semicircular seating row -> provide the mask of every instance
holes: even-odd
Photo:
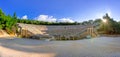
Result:
[[[53,25],[54,26],[50,25],[46,26],[48,25],[38,25],[24,24],[19,24],[20,27],[24,28],[30,32],[32,32],[32,34],[37,35],[37,34],[44,35],[55,36],[53,35],[67,36],[76,36],[87,29],[89,26],[77,25],[68,25],[64,26],[66,25],[62,26],[61,25],[57,26]]]

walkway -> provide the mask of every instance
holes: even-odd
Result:
[[[0,57],[120,57],[120,37],[98,37],[100,38],[88,39],[73,41],[43,41],[37,40],[25,39],[21,39],[17,38],[12,40],[13,39],[5,39],[0,38]]]

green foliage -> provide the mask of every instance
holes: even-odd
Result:
[[[104,17],[103,15],[103,19],[107,21],[105,22],[101,22],[100,26],[99,31],[103,31],[103,33],[108,34],[120,34],[120,29],[119,31],[120,27],[120,24],[112,19],[112,18],[109,17],[107,13]]]
[[[17,21],[16,22],[17,18],[15,13],[13,17],[12,17],[9,15],[5,15],[0,8],[0,29],[6,30],[6,31],[11,33],[12,31],[12,27],[14,27],[16,25]]]
[[[103,19],[102,21],[102,19],[91,20],[82,22],[82,25],[92,25],[97,29],[99,29],[97,30],[103,34],[120,34],[120,22],[116,22],[115,19],[114,21],[112,17],[111,19],[107,13],[104,17],[103,15]],[[105,20],[107,21],[105,22],[103,22],[104,19]]]

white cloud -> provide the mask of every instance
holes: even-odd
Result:
[[[40,15],[37,17],[33,19],[40,21],[41,21],[54,22],[58,21],[59,22],[68,22],[73,23],[74,21],[72,19],[68,18],[63,18],[59,19],[52,17],[54,16],[44,15]]]
[[[52,16],[44,15],[39,15],[39,16],[34,19],[36,20],[43,21],[52,22],[56,22],[57,19]]]
[[[20,19],[28,19],[27,15],[25,15]]]
[[[67,18],[62,18],[58,21],[61,22],[68,22],[72,23],[76,21],[71,20],[73,19]]]

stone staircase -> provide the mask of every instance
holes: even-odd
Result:
[[[88,26],[78,25],[65,25],[67,26],[63,25],[65,26],[59,26],[61,25],[57,26],[53,25],[54,26],[50,25],[37,25],[27,24],[23,24],[19,23],[19,26],[22,27],[22,30],[26,30],[27,32],[23,34],[26,34],[28,36],[36,36],[36,35],[40,38],[46,38],[44,37],[48,38],[46,37],[51,38],[58,38],[63,37],[67,38],[74,37],[81,37],[79,38],[83,37],[86,37],[88,35],[87,30],[87,28],[90,28],[89,24]],[[97,34],[95,31],[94,34]]]

